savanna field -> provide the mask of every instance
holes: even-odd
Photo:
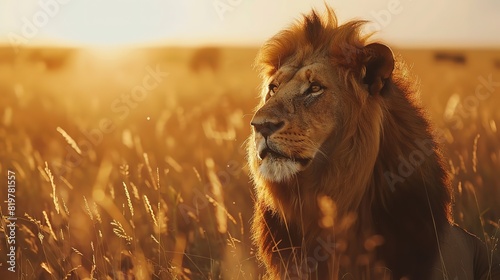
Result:
[[[160,48],[117,50],[68,49],[62,48],[26,48],[16,52],[7,46],[0,49],[0,192],[2,222],[0,226],[0,279],[260,279],[264,273],[256,261],[249,236],[249,225],[254,197],[245,157],[246,139],[250,132],[250,123],[260,87],[259,75],[252,67],[257,48]],[[500,218],[500,52],[496,50],[465,50],[395,49],[398,59],[405,61],[413,79],[420,85],[422,102],[433,122],[446,157],[454,188],[454,217],[456,222],[485,241],[491,254],[499,254]],[[15,218],[15,272],[8,271],[11,229],[8,225],[12,213]],[[9,192],[15,196],[10,209],[7,201]],[[9,183],[8,175],[15,175],[15,184]]]

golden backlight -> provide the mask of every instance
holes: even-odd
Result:
[[[253,214],[254,195],[245,156],[246,140],[251,131],[250,123],[262,84],[253,65],[259,46],[268,38],[314,7],[323,10],[323,1],[206,0],[0,0],[0,196],[1,206],[0,235],[0,279],[262,279],[264,275],[251,242],[249,222]],[[391,45],[398,61],[404,60],[421,91],[422,103],[432,117],[447,157],[455,191],[455,221],[488,242],[492,249],[498,248],[500,207],[500,131],[500,64],[499,1],[340,0],[332,2],[341,23],[353,18],[367,19],[366,32],[379,31],[375,37]],[[8,195],[11,190],[16,195],[14,217],[18,217],[13,235],[17,244],[10,246]],[[15,175],[15,187],[7,187],[9,173]]]
[[[63,0],[18,1],[8,0],[0,2],[0,41],[16,45],[58,44],[78,46],[109,46],[139,44],[201,45],[206,44],[257,45],[303,13],[308,12],[311,7],[323,8],[323,1],[264,1],[226,0],[204,1],[189,0],[185,1],[141,1],[133,0],[123,1],[111,0],[107,1],[91,0],[85,1]],[[333,4],[341,20],[361,18],[371,21],[369,31],[380,31],[381,38],[400,45],[438,46],[467,45],[484,45],[491,46],[500,44],[500,37],[496,29],[499,25],[497,13],[500,9],[500,3],[496,1],[455,1],[447,0],[436,3],[431,1],[389,0],[365,1],[337,1]]]

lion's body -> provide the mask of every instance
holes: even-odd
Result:
[[[396,64],[395,71],[392,53],[381,44],[365,45],[365,41],[359,34],[360,22],[352,22],[338,27],[332,10],[328,10],[328,17],[322,20],[314,12],[301,23],[276,35],[261,50],[258,60],[263,72],[264,84],[269,84],[252,122],[255,130],[250,142],[248,156],[257,195],[252,231],[259,255],[266,267],[270,279],[336,279],[340,276],[351,275],[351,279],[431,279],[446,276],[450,279],[470,279],[481,276],[486,272],[473,265],[458,265],[462,259],[454,258],[454,252],[468,252],[468,247],[480,248],[482,244],[465,245],[458,249],[452,246],[456,240],[477,240],[451,225],[450,214],[451,194],[447,175],[429,123],[415,100],[415,94],[402,68]],[[463,260],[475,255],[472,251]]]

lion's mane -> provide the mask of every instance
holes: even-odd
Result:
[[[278,182],[268,182],[258,175],[255,148],[250,145],[248,155],[257,198],[252,229],[259,256],[264,263],[271,279],[286,278],[303,273],[305,266],[321,277],[344,271],[349,272],[369,263],[368,268],[375,270],[376,264],[389,269],[395,279],[410,275],[415,279],[424,279],[430,273],[428,269],[437,256],[439,233],[442,227],[450,222],[451,191],[440,151],[428,120],[416,100],[416,90],[404,66],[397,62],[391,76],[386,82],[378,95],[365,98],[367,91],[362,78],[367,73],[363,63],[368,37],[360,34],[364,21],[352,21],[339,26],[333,10],[327,9],[327,15],[321,18],[315,11],[289,28],[282,31],[265,43],[257,56],[257,64],[264,78],[272,75],[284,64],[292,62],[296,65],[320,53],[328,57],[333,65],[338,68],[340,79],[352,93],[352,99],[342,101],[351,117],[344,120],[341,130],[334,132],[343,138],[339,140],[333,136],[323,145],[328,148],[330,140],[337,139],[335,148],[326,149],[330,160],[313,162],[307,171],[302,172],[297,182],[300,187]],[[317,245],[331,253],[318,242],[319,238],[326,240],[330,238],[321,221],[328,213],[328,207],[335,217],[330,217],[336,222],[327,232],[333,232],[339,254],[338,259],[319,262],[311,269],[308,261]],[[374,251],[366,242],[370,241],[378,247]],[[335,261],[338,268],[331,267]]]

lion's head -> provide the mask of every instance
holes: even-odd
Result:
[[[262,196],[276,198],[290,182],[300,180],[310,182],[319,179],[318,173],[327,172],[330,180],[341,179],[346,183],[353,184],[343,189],[326,190],[326,194],[344,193],[354,207],[359,200],[370,177],[378,153],[384,106],[384,102],[381,96],[385,90],[385,82],[391,75],[394,68],[394,58],[391,50],[384,45],[376,43],[366,45],[365,39],[359,34],[359,28],[364,22],[356,21],[338,27],[333,12],[329,11],[328,16],[322,19],[314,13],[305,18],[305,22],[279,33],[265,44],[258,55],[257,62],[261,69],[264,82],[262,93],[262,99],[252,120],[253,132],[249,148],[249,159],[253,176],[258,185],[266,185],[268,190],[259,191],[271,194]]]

